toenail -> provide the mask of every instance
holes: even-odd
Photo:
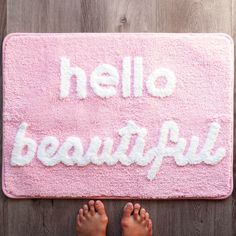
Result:
[[[132,202],[131,204],[130,202],[126,204],[126,207],[128,207],[132,208]]]
[[[102,204],[101,203],[101,201],[97,200],[95,204],[98,205]]]

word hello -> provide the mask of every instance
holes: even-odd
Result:
[[[53,136],[47,136],[42,139],[38,146],[34,139],[25,136],[26,130],[28,125],[25,122],[21,123],[17,132],[11,157],[11,165],[16,166],[23,166],[29,164],[36,155],[43,165],[48,166],[54,166],[60,163],[70,166],[72,165],[85,166],[90,164],[99,165],[105,164],[110,165],[114,165],[119,162],[123,165],[128,166],[134,163],[141,166],[151,165],[147,176],[149,180],[153,180],[156,176],[165,157],[172,157],[178,166],[184,166],[188,164],[196,165],[202,163],[211,165],[215,165],[223,159],[226,153],[225,149],[221,147],[216,150],[212,155],[212,150],[216,141],[221,126],[216,122],[211,122],[205,142],[201,150],[197,153],[199,142],[199,136],[192,136],[188,150],[184,156],[187,143],[186,139],[179,137],[179,127],[175,121],[171,120],[163,123],[160,130],[160,136],[156,146],[144,152],[145,144],[145,136],[148,134],[146,128],[140,127],[130,120],[127,125],[119,130],[120,142],[115,151],[112,152],[113,148],[113,139],[108,137],[103,140],[96,136],[91,139],[87,151],[85,152],[81,141],[79,137],[69,136],[61,146],[57,138]],[[168,147],[168,142],[175,144],[170,147]],[[135,141],[132,145],[131,139],[135,137]],[[24,149],[27,152],[23,153]],[[133,147],[129,148],[131,144]]]
[[[117,92],[117,87],[120,81],[121,76],[122,97],[130,97],[133,92],[134,97],[138,97],[143,96],[144,73],[143,62],[143,57],[134,57],[133,62],[133,74],[132,71],[132,57],[124,57],[122,63],[122,71],[120,75],[118,71],[113,65],[107,64],[101,64],[96,67],[92,72],[90,76],[90,85],[94,93],[98,96],[102,98],[108,98],[114,96]],[[65,57],[62,57],[60,63],[60,98],[65,98],[69,96],[70,85],[72,77],[76,77],[76,91],[78,98],[83,99],[87,97],[87,77],[85,72],[82,68],[70,66],[70,60]],[[145,83],[146,84],[147,92],[152,96],[163,98],[171,95],[175,88],[176,82],[176,78],[174,72],[166,68],[160,68],[153,71],[148,77]],[[157,80],[161,78],[163,76],[166,80],[165,86],[160,88],[156,86]],[[131,79],[131,75],[133,75],[133,82]]]

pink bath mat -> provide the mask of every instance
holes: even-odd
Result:
[[[232,193],[233,132],[233,40],[226,34],[146,34],[142,33],[122,34],[90,34],[11,34],[5,38],[3,46],[3,88],[4,92],[3,123],[3,190],[6,195],[13,198],[143,198],[147,199],[164,198],[207,198],[218,199],[225,198]]]

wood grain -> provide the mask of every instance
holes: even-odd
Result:
[[[0,0],[0,28],[1,38],[5,33],[18,32],[225,32],[236,37],[236,23],[233,16],[236,15],[235,4],[236,0],[164,0],[70,0]],[[147,201],[131,201],[141,203],[151,214],[154,225],[154,235],[171,236],[207,235],[205,236],[217,235],[221,236],[236,235],[236,223],[235,202],[236,196],[235,192],[228,200],[216,201],[193,200]],[[13,200],[7,198],[0,192],[0,235],[8,236],[47,235],[54,236],[75,235],[75,217],[79,207],[86,203],[86,200]],[[104,200],[109,218],[108,235],[113,236],[121,235],[120,222],[122,208],[126,202],[125,200]]]

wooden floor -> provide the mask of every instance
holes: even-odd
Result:
[[[13,32],[225,32],[236,38],[236,0],[118,0],[0,0],[0,35],[1,41],[6,34]],[[191,200],[159,201],[139,201],[151,214],[154,224],[154,235],[166,236],[217,235],[221,236],[236,235],[236,190],[228,200],[216,201]],[[26,236],[30,235],[37,236],[43,235],[56,236],[66,236],[75,235],[75,216],[78,209],[86,200],[12,200],[5,197],[0,190],[0,236]],[[119,225],[122,208],[126,202],[122,200],[106,200],[105,204],[108,212],[110,221],[108,229],[108,235],[112,236],[121,235],[121,230]]]

